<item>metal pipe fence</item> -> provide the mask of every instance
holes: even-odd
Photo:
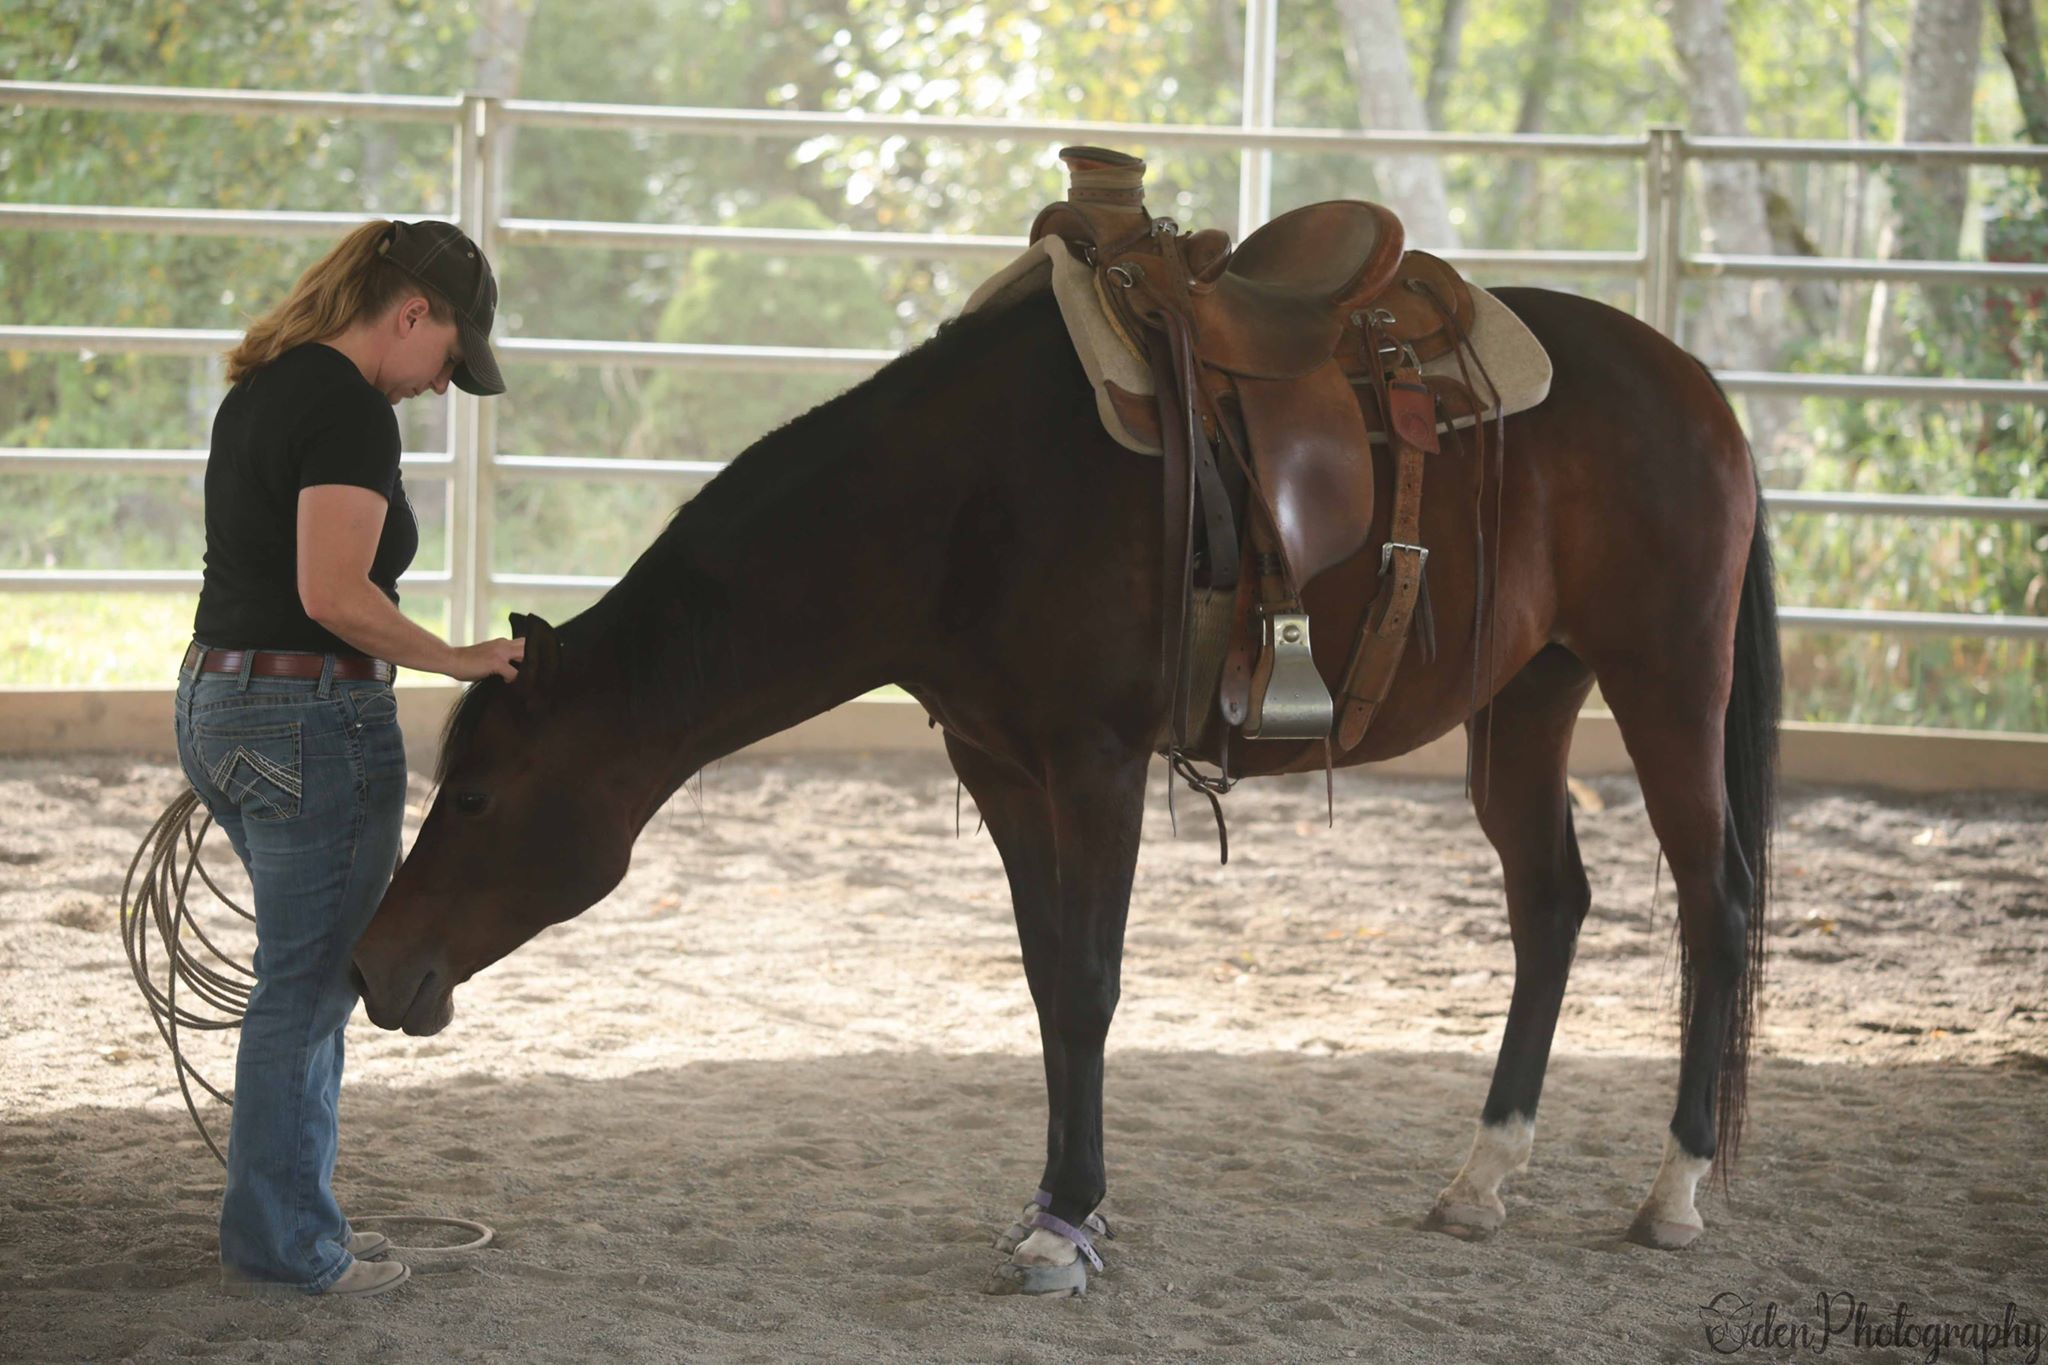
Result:
[[[1240,155],[1240,220],[1245,230],[1268,217],[1272,152],[1414,153],[1634,161],[1640,169],[1636,251],[1446,250],[1438,254],[1466,268],[1634,282],[1639,315],[1668,335],[1676,334],[1687,279],[1877,280],[1955,285],[2048,285],[2048,265],[1733,255],[1685,251],[1686,167],[1713,160],[2029,166],[2048,174],[2048,148],[1696,138],[1668,125],[1635,136],[1479,135],[1272,127],[1274,0],[1249,0],[1243,125],[1206,126],[870,115],[568,103],[478,96],[402,97],[0,81],[0,105],[151,114],[304,117],[441,124],[451,132],[454,217],[490,255],[509,245],[579,246],[623,250],[716,248],[784,254],[817,253],[1001,260],[1024,247],[1022,236],[759,229],[504,217],[498,209],[502,133],[522,127],[741,137],[879,133],[989,141],[1201,147]],[[499,455],[492,406],[452,389],[448,451],[405,455],[409,474],[448,481],[448,569],[407,573],[407,590],[448,596],[451,636],[461,643],[487,634],[493,593],[574,597],[604,591],[612,577],[492,572],[490,507],[500,477],[662,481],[693,490],[722,468],[717,462]],[[507,337],[497,347],[508,362],[866,375],[896,354],[878,349],[684,344]],[[360,214],[0,203],[0,230],[78,231],[328,238],[363,220]],[[1727,371],[1718,376],[1730,393],[2048,403],[2048,382]],[[1767,491],[1767,504],[1783,513],[2048,522],[2048,500]],[[209,356],[232,346],[240,334],[221,330],[0,324],[0,350]],[[1790,607],[1780,613],[1789,628],[2048,640],[2048,617]],[[0,474],[192,475],[204,471],[206,452],[0,448]],[[0,573],[0,591],[196,591],[197,572],[37,570]]]

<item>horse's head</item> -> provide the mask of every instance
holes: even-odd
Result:
[[[623,765],[602,762],[620,748],[618,706],[564,680],[556,633],[537,617],[514,617],[514,631],[526,638],[525,657],[515,682],[490,679],[470,689],[449,729],[439,787],[419,833],[354,953],[357,982],[372,1023],[418,1035],[437,1033],[453,1016],[453,988],[549,926],[574,916],[604,897],[624,876],[643,798],[628,782]]]

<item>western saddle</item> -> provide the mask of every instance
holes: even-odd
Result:
[[[1384,206],[1350,199],[1295,208],[1253,231],[1234,251],[1221,229],[1183,233],[1172,219],[1151,217],[1143,204],[1143,160],[1099,147],[1068,147],[1059,153],[1070,174],[1069,196],[1038,214],[1030,240],[1054,236],[1091,268],[1104,311],[1125,344],[1147,360],[1154,383],[1152,396],[1106,387],[1119,419],[1163,452],[1166,479],[1163,667],[1171,701],[1167,751],[1181,775],[1211,796],[1230,787],[1227,733],[1234,726],[1248,739],[1335,740],[1339,750],[1355,748],[1385,696],[1419,612],[1424,651],[1435,652],[1418,523],[1424,454],[1438,451],[1438,421],[1471,418],[1484,410],[1466,382],[1419,373],[1422,363],[1463,350],[1475,314],[1470,289],[1449,265],[1421,251],[1404,251],[1402,223]],[[1390,535],[1380,552],[1381,587],[1352,650],[1336,704],[1313,663],[1303,585],[1363,549],[1373,527],[1373,432],[1383,432],[1396,466]],[[1230,594],[1230,621],[1215,714],[1224,723],[1221,778],[1199,775],[1186,757],[1191,723],[1209,703],[1191,692],[1186,636],[1197,577],[1209,595]]]

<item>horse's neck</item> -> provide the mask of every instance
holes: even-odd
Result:
[[[905,675],[921,640],[954,502],[942,453],[926,461],[902,446],[889,450],[849,449],[819,461],[815,453],[787,452],[810,465],[804,474],[757,496],[738,497],[711,486],[704,505],[686,509],[678,529],[697,568],[720,586],[724,603],[706,641],[709,663],[702,678],[689,680],[672,744],[666,796],[708,763]],[[776,450],[750,451],[743,460],[775,459]]]

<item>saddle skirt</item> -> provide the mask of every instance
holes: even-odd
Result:
[[[976,288],[961,313],[1006,305],[1049,288],[1053,293],[1071,342],[1095,393],[1098,413],[1107,432],[1122,446],[1140,454],[1161,455],[1162,447],[1154,432],[1131,415],[1149,407],[1156,390],[1148,359],[1123,332],[1103,295],[1099,273],[1070,253],[1062,237],[1043,236]],[[1510,415],[1537,406],[1547,395],[1553,373],[1550,359],[1535,336],[1502,302],[1468,281],[1475,312],[1468,336],[1477,363],[1468,362],[1475,376],[1481,366],[1499,393],[1498,415]],[[1439,432],[1491,419],[1497,414],[1489,393],[1472,396],[1480,411],[1450,416],[1438,423]],[[1458,381],[1461,371],[1459,356],[1450,353],[1424,362],[1420,368],[1425,380]],[[1370,439],[1383,443],[1386,434],[1377,428],[1377,410],[1368,405]]]

